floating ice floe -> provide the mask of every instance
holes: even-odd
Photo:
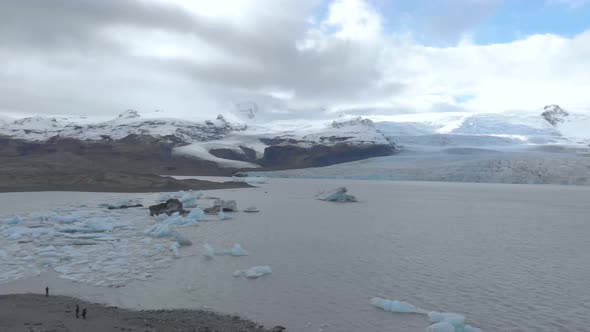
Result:
[[[341,187],[331,190],[323,191],[316,195],[316,198],[320,200],[334,202],[356,202],[358,201],[356,197],[347,193],[348,191],[346,187]]]
[[[270,266],[255,266],[245,270],[236,270],[233,275],[235,277],[245,276],[247,278],[258,278],[268,274],[272,274],[272,270]]]
[[[371,304],[385,311],[391,312],[406,313],[424,313],[426,312],[409,303],[401,301],[395,300],[390,300],[377,297],[371,298]]]
[[[208,259],[212,259],[215,255],[215,250],[208,244],[204,244],[205,251],[204,256],[208,258]]]
[[[174,255],[174,256],[178,258],[180,255],[179,251],[180,247],[180,244],[177,242],[175,242],[170,245],[170,249],[171,249]]]
[[[16,215],[12,217],[5,220],[5,223],[9,225],[14,225],[19,224],[23,222],[23,220],[20,216]]]
[[[220,210],[218,214],[218,219],[221,220],[227,220],[232,219],[232,217],[224,213],[223,210]]]
[[[49,222],[52,223],[58,223],[62,224],[73,223],[81,220],[81,216],[77,213],[73,213],[69,215],[59,215],[54,212],[44,212],[42,213],[32,213],[30,216],[31,220],[43,223]]]
[[[250,213],[254,213],[259,212],[258,208],[254,206],[251,206],[243,210],[243,212]]]
[[[146,230],[145,234],[149,236],[155,238],[170,237],[174,236],[170,228],[170,225],[163,223],[162,224],[158,224],[154,225],[147,230]]]
[[[243,256],[247,256],[248,252],[244,250],[242,246],[239,244],[234,244],[234,245],[231,249],[227,249],[215,250],[212,246],[208,244],[204,244],[205,251],[204,256],[210,259],[211,259],[215,256],[231,255],[232,256],[236,257]]]
[[[65,233],[91,233],[112,232],[116,228],[120,228],[128,226],[127,223],[116,222],[113,218],[107,217],[97,217],[93,218],[88,218],[85,222],[81,223],[77,223],[66,226],[59,227],[58,231]]]
[[[375,297],[370,300],[372,305],[385,311],[399,313],[409,313],[426,314],[433,324],[428,327],[427,331],[432,332],[481,332],[481,330],[472,326],[465,324],[465,316],[456,313],[452,313],[432,311],[428,311],[415,306],[407,302],[386,299]]]
[[[29,237],[33,239],[39,238],[40,236],[45,235],[53,236],[54,230],[50,228],[40,227],[30,228],[28,227],[16,226],[14,227],[10,227],[2,231],[2,233],[7,239],[12,240],[18,240],[24,237]]]

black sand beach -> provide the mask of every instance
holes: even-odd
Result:
[[[213,312],[197,310],[173,310],[135,311],[91,303],[71,297],[52,295],[48,296],[35,294],[16,294],[12,295],[0,295],[0,332],[77,332],[81,331],[88,332],[129,331],[154,332],[178,331],[197,332],[259,332],[270,331],[255,323],[236,316],[219,314]],[[85,307],[87,310],[87,319],[76,318],[76,305],[80,305],[80,314]]]

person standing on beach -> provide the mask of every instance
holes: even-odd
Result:
[[[46,289],[45,287],[46,297],[48,297],[49,289],[47,286]]]
[[[79,311],[80,309],[78,303],[76,306],[76,317],[78,320],[79,316]]]
[[[87,310],[85,307],[82,312],[82,315],[83,319],[86,319]]]

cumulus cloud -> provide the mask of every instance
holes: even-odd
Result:
[[[311,116],[311,109],[365,113],[411,111],[488,110],[535,108],[548,103],[588,105],[587,92],[590,85],[590,31],[571,38],[552,35],[534,35],[511,43],[492,45],[475,45],[466,39],[451,47],[424,46],[411,35],[394,33],[386,28],[389,17],[385,17],[378,2],[361,0],[331,0],[325,5],[321,0],[195,0],[80,0],[76,1],[6,0],[0,4],[0,74],[0,110],[23,113],[114,114],[129,107],[144,110],[162,109],[181,115],[208,116],[225,111],[244,101],[258,102],[280,113],[286,111]],[[487,13],[499,1],[489,0],[462,0],[475,16]],[[448,29],[461,30],[473,21],[462,21]],[[456,7],[460,0],[452,0]]]

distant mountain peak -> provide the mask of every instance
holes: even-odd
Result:
[[[542,114],[543,118],[554,126],[555,126],[559,123],[561,123],[565,122],[565,117],[569,116],[569,113],[564,110],[556,104],[551,104],[553,105],[548,105],[544,107],[544,110]]]

